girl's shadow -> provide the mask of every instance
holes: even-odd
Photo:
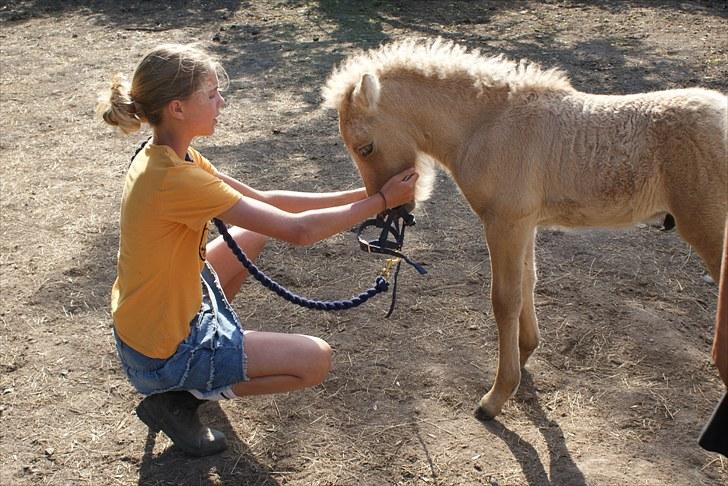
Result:
[[[222,453],[202,458],[197,458],[186,455],[173,445],[155,457],[153,451],[158,435],[150,430],[147,436],[139,473],[139,485],[214,485],[224,484],[270,486],[280,485],[267,468],[258,462],[248,446],[240,440],[224,412],[216,401],[203,405],[200,411],[203,422],[227,435],[228,449]]]

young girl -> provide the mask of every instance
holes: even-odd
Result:
[[[195,137],[212,135],[224,102],[218,84],[228,78],[223,68],[201,49],[186,45],[163,45],[149,52],[137,66],[130,87],[117,76],[97,107],[104,121],[130,134],[148,122],[153,132],[151,140],[136,153],[126,176],[121,206],[118,274],[112,290],[112,313],[118,354],[130,382],[145,397],[137,407],[137,415],[150,429],[164,431],[179,448],[192,455],[209,455],[227,448],[224,434],[200,424],[196,408],[205,400],[291,391],[320,384],[329,372],[331,349],[325,341],[312,336],[244,331],[230,303],[248,274],[219,236],[208,244],[208,221],[215,216],[232,225],[231,234],[246,254],[254,260],[270,237],[300,245],[309,245],[344,230],[380,212],[413,200],[417,175],[412,168],[390,179],[379,192],[368,197],[364,188],[332,193],[307,193],[283,191],[259,191],[219,171],[189,144]]]

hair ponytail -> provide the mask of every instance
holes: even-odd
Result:
[[[96,107],[96,111],[108,125],[116,126],[126,134],[132,133],[140,129],[143,119],[141,115],[138,111],[137,106],[129,94],[129,85],[120,74],[116,74],[113,78],[110,88],[107,92],[101,93]]]

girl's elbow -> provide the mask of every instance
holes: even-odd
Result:
[[[304,225],[292,225],[289,232],[290,237],[288,241],[292,244],[296,246],[309,246],[313,244],[318,240],[311,230],[311,228]]]
[[[298,246],[309,246],[316,243],[321,239],[317,235],[313,234],[313,233],[310,229],[306,228],[300,232],[299,241]]]

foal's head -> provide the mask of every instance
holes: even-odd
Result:
[[[376,74],[365,73],[348,89],[348,95],[342,97],[336,105],[339,116],[339,126],[342,137],[359,171],[369,194],[376,193],[390,177],[409,167],[416,166],[420,176],[416,188],[416,200],[426,200],[431,191],[434,173],[432,161],[419,152],[415,135],[405,118],[396,114],[399,110],[386,109],[382,104],[392,102],[392,93],[388,93],[385,101],[382,96],[382,87]]]
[[[440,39],[404,39],[372,50],[356,53],[346,59],[332,72],[323,91],[327,105],[337,109],[341,134],[357,166],[369,193],[376,192],[391,176],[414,164],[419,174],[416,191],[416,200],[428,199],[434,180],[434,161],[423,153],[435,154],[436,136],[447,122],[447,114],[440,118],[430,102],[432,93],[448,86],[450,93],[459,93],[463,110],[450,103],[445,111],[451,116],[473,106],[473,101],[465,101],[469,95],[479,103],[489,100],[501,101],[520,92],[573,90],[565,74],[558,70],[546,70],[525,61],[518,63],[499,57],[484,57],[477,51]]]

